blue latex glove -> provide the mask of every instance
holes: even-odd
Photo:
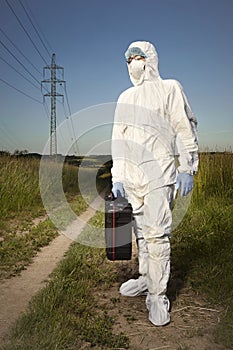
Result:
[[[182,188],[180,193],[181,197],[186,196],[193,188],[194,184],[192,175],[185,173],[179,173],[177,177],[176,185],[176,189]]]
[[[118,194],[118,190],[119,191],[121,196],[124,197],[125,197],[125,192],[123,186],[124,185],[120,182],[115,182],[117,183],[114,183],[112,188],[112,192],[115,198],[117,198]]]

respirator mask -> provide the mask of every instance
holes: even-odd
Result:
[[[133,59],[130,63],[128,69],[129,67],[129,72],[134,79],[139,80],[143,74],[145,70],[145,61],[142,59]]]

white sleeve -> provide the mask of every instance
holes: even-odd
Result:
[[[179,164],[178,171],[186,173],[193,174],[197,172],[198,163],[198,159],[197,128],[196,130],[197,123],[196,119],[193,114],[190,107],[187,99],[180,84],[175,80],[173,86],[168,98],[168,109],[171,120],[172,125],[176,135],[176,145],[178,153],[179,160]]]
[[[180,85],[185,105],[185,110],[191,126],[193,134],[194,134],[195,138],[195,142],[198,147],[198,140],[197,123],[198,125],[197,120],[195,116],[192,111],[187,98],[181,86],[182,85]],[[195,175],[198,171],[199,160],[198,151],[196,151],[192,153],[192,158],[193,172]]]
[[[125,148],[124,139],[124,132],[123,134],[124,125],[121,120],[122,108],[122,106],[118,100],[116,107],[115,113],[114,120],[112,135],[112,141],[111,145],[112,157],[113,165],[111,170],[112,176],[112,181],[113,183],[120,182],[124,182],[124,169],[125,163],[124,146]]]

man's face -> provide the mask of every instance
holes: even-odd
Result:
[[[145,61],[145,58],[143,56],[137,55],[131,55],[128,60],[127,62],[129,65],[132,61],[133,60],[141,60]]]

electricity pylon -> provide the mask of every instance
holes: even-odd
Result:
[[[64,95],[56,92],[56,85],[57,83],[61,84],[66,82],[63,80],[57,79],[57,73],[56,75],[57,70],[61,70],[62,74],[62,79],[64,76],[64,68],[56,65],[55,60],[55,53],[53,53],[52,56],[51,65],[47,66],[45,66],[43,70],[44,77],[44,79],[46,74],[45,73],[48,68],[50,71],[50,77],[49,79],[45,79],[41,82],[43,83],[50,83],[51,87],[50,92],[44,94],[44,98],[46,97],[50,97],[51,99],[51,105],[50,126],[50,155],[57,155],[57,143],[56,122],[56,98],[58,97],[62,97],[64,103]]]

